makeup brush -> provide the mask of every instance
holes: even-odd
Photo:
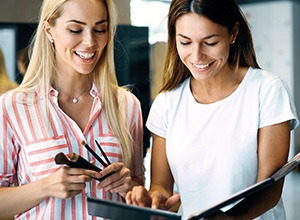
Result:
[[[55,158],[56,165],[57,164],[65,164],[72,168],[82,168],[96,171],[97,172],[103,171],[101,169],[95,166],[83,158],[79,155],[75,153],[71,153],[68,159],[67,156],[61,152],[62,153],[57,154]]]
[[[95,166],[89,162],[79,155],[75,153],[71,153],[69,157],[69,159],[64,153],[60,152],[55,156],[55,160],[56,164],[60,165],[64,164],[67,165],[72,168],[80,168],[92,170],[93,170],[97,172],[103,171],[101,169]],[[97,178],[91,177],[99,181],[103,180],[107,177],[111,175],[113,172],[105,176],[100,178]]]

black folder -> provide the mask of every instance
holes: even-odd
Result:
[[[91,197],[87,197],[88,207],[88,211],[89,215],[101,217],[114,220],[142,220],[157,220],[155,219],[164,220],[180,220],[182,216],[177,213],[172,212],[163,210],[156,209],[152,209],[148,207],[142,207],[119,202],[115,202],[108,200],[100,199]]]
[[[88,212],[90,215],[102,217],[115,220],[121,220],[125,219],[136,220],[152,220],[154,219],[165,220],[182,219],[180,214],[163,210],[156,210],[146,207],[142,207],[101,199],[91,197],[87,197],[88,207]],[[300,153],[295,156],[287,163],[270,177],[247,188],[234,194],[222,202],[211,207],[209,209],[192,214],[189,218],[189,220],[194,220],[203,219],[217,212],[221,209],[231,204],[239,201],[249,196],[270,186],[283,178],[300,164]]]
[[[299,153],[295,156],[287,163],[270,177],[247,188],[234,194],[230,197],[224,201],[211,207],[207,210],[192,214],[189,218],[189,220],[194,220],[203,219],[213,214],[218,212],[220,209],[226,207],[226,206],[245,198],[272,185],[283,178],[300,164],[300,153]]]

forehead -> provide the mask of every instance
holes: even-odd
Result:
[[[209,19],[203,16],[193,13],[189,13],[183,15],[178,18],[175,25],[176,25],[176,34],[183,34],[187,36],[200,37],[204,37],[212,34],[216,34],[221,35],[228,34],[226,27],[223,26],[213,22]]]
[[[68,0],[62,7],[62,11],[61,16],[57,19],[64,20],[75,20],[84,22],[88,23],[89,22],[96,22],[104,20],[107,20],[107,13],[108,15],[107,9],[105,3],[101,0]]]

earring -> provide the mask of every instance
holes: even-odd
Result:
[[[234,44],[235,42],[235,40],[232,40],[231,44]]]
[[[54,42],[54,40],[52,39],[50,39],[51,44],[55,43]]]

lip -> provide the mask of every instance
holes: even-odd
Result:
[[[96,51],[87,51],[89,52],[85,51],[84,52],[82,51],[75,51],[74,53],[77,57],[85,62],[89,62],[88,63],[92,62],[96,54]]]
[[[203,71],[209,69],[210,67],[214,62],[209,63],[201,64],[191,63],[194,68],[198,70]]]

